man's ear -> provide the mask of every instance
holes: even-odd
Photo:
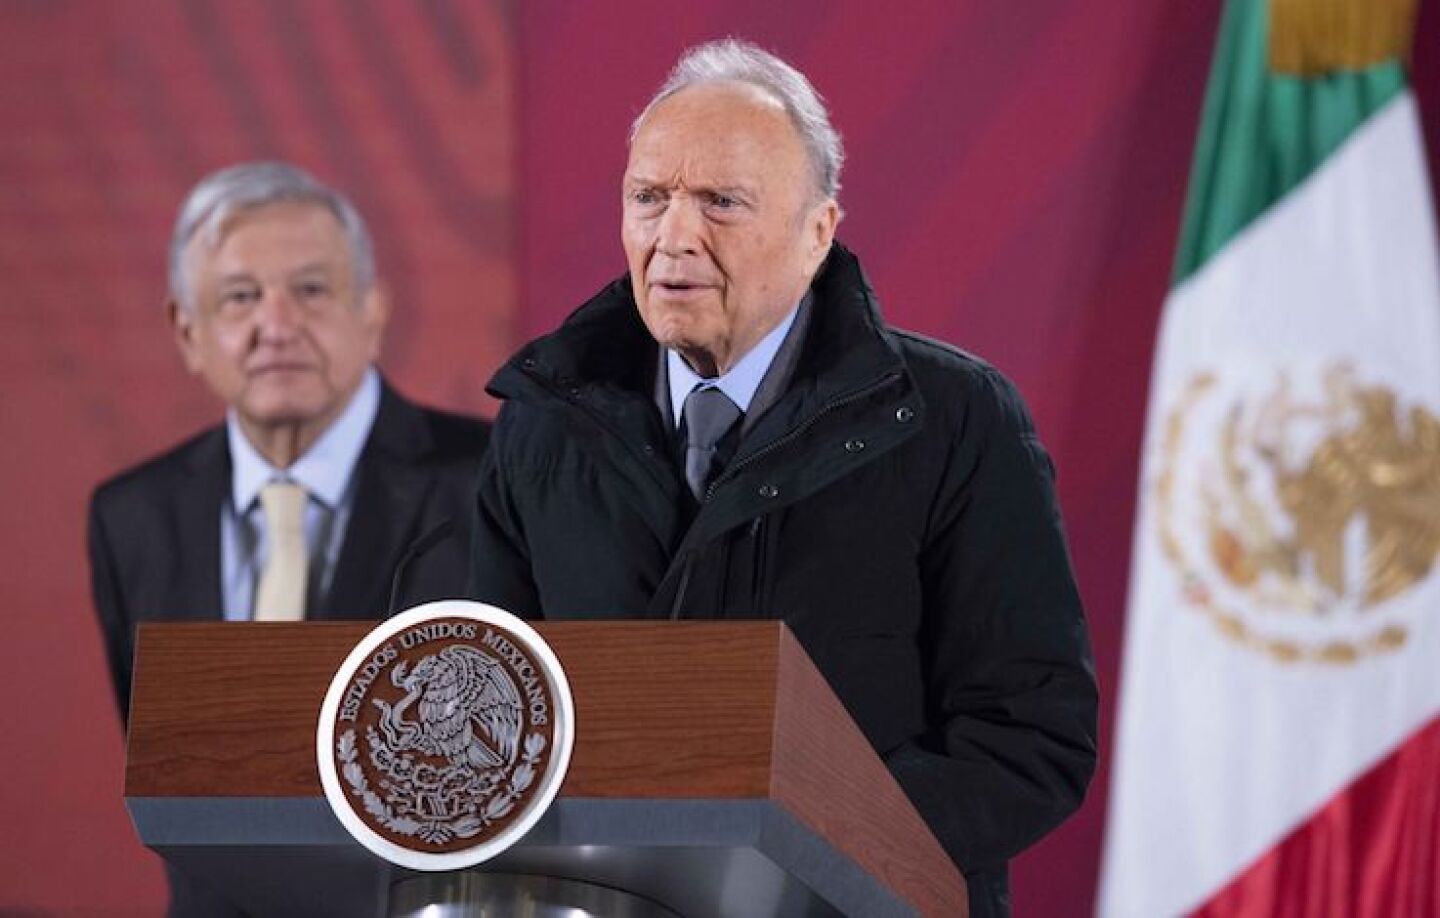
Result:
[[[360,305],[362,323],[369,339],[369,358],[373,361],[378,361],[383,343],[383,334],[391,314],[391,300],[389,287],[377,279],[362,297]]]
[[[177,346],[187,370],[193,374],[200,372],[202,362],[199,354],[193,313],[186,309],[172,296],[165,303],[167,317]]]
[[[841,215],[838,203],[831,197],[813,206],[807,218],[806,232],[810,246],[808,252],[811,272],[817,270],[829,252]]]

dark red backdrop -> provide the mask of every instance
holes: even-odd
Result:
[[[684,44],[731,33],[759,40],[804,68],[831,102],[850,154],[841,237],[862,256],[892,320],[986,355],[1021,384],[1061,470],[1060,487],[1106,695],[1105,736],[1114,699],[1143,408],[1155,325],[1166,284],[1218,8],[1209,3],[1058,0],[1047,2],[725,2],[596,4],[379,0],[153,0],[119,3],[12,0],[0,7],[0,279],[4,279],[0,478],[6,489],[0,590],[7,627],[0,649],[0,734],[6,754],[0,790],[0,912],[156,914],[163,897],[156,860],[136,844],[119,798],[122,747],[88,603],[83,552],[83,506],[92,483],[215,417],[218,409],[181,371],[161,320],[164,242],[174,204],[200,173],[237,158],[286,156],[350,190],[375,225],[382,261],[400,306],[385,357],[389,373],[415,395],[453,407],[490,410],[479,389],[498,360],[525,336],[548,328],[620,269],[617,182],[627,124]],[[1017,915],[1070,915],[1088,912],[1097,872],[1107,774],[1104,768],[1081,814],[1016,863]],[[1435,150],[1440,141],[1440,11],[1432,2],[1421,22],[1415,74]]]

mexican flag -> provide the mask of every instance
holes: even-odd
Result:
[[[1417,0],[1231,0],[1223,17],[1194,163],[1173,287],[1164,307],[1152,379],[1133,558],[1114,773],[1099,910],[1103,916],[1232,915],[1357,916],[1440,915],[1440,276],[1437,244],[1419,125],[1405,70]]]

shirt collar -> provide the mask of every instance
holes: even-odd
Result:
[[[687,362],[674,350],[666,349],[667,371],[673,419],[678,429],[685,399],[697,387],[717,387],[744,413],[748,411],[755,394],[795,319],[799,307],[797,303],[782,320],[726,373],[714,378],[701,377],[692,370]]]
[[[234,409],[228,410],[226,421],[232,468],[232,494],[236,511],[245,513],[257,498],[261,487],[276,479],[292,481],[301,485],[314,497],[330,508],[336,507],[342,498],[378,412],[380,397],[378,372],[371,366],[366,371],[350,402],[320,438],[287,470],[276,469],[258,452],[243,433]]]

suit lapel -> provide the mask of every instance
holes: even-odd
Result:
[[[192,454],[187,475],[173,493],[176,504],[174,510],[177,532],[175,579],[170,593],[171,599],[170,618],[185,620],[222,619],[224,603],[221,589],[220,512],[231,478],[231,466],[224,425],[208,433]]]
[[[357,464],[355,502],[328,595],[313,619],[378,617],[386,613],[394,567],[407,546],[418,536],[421,515],[433,483],[433,475],[418,463],[433,448],[429,431],[418,409],[398,398],[388,386],[383,384],[380,407],[373,428]]]

